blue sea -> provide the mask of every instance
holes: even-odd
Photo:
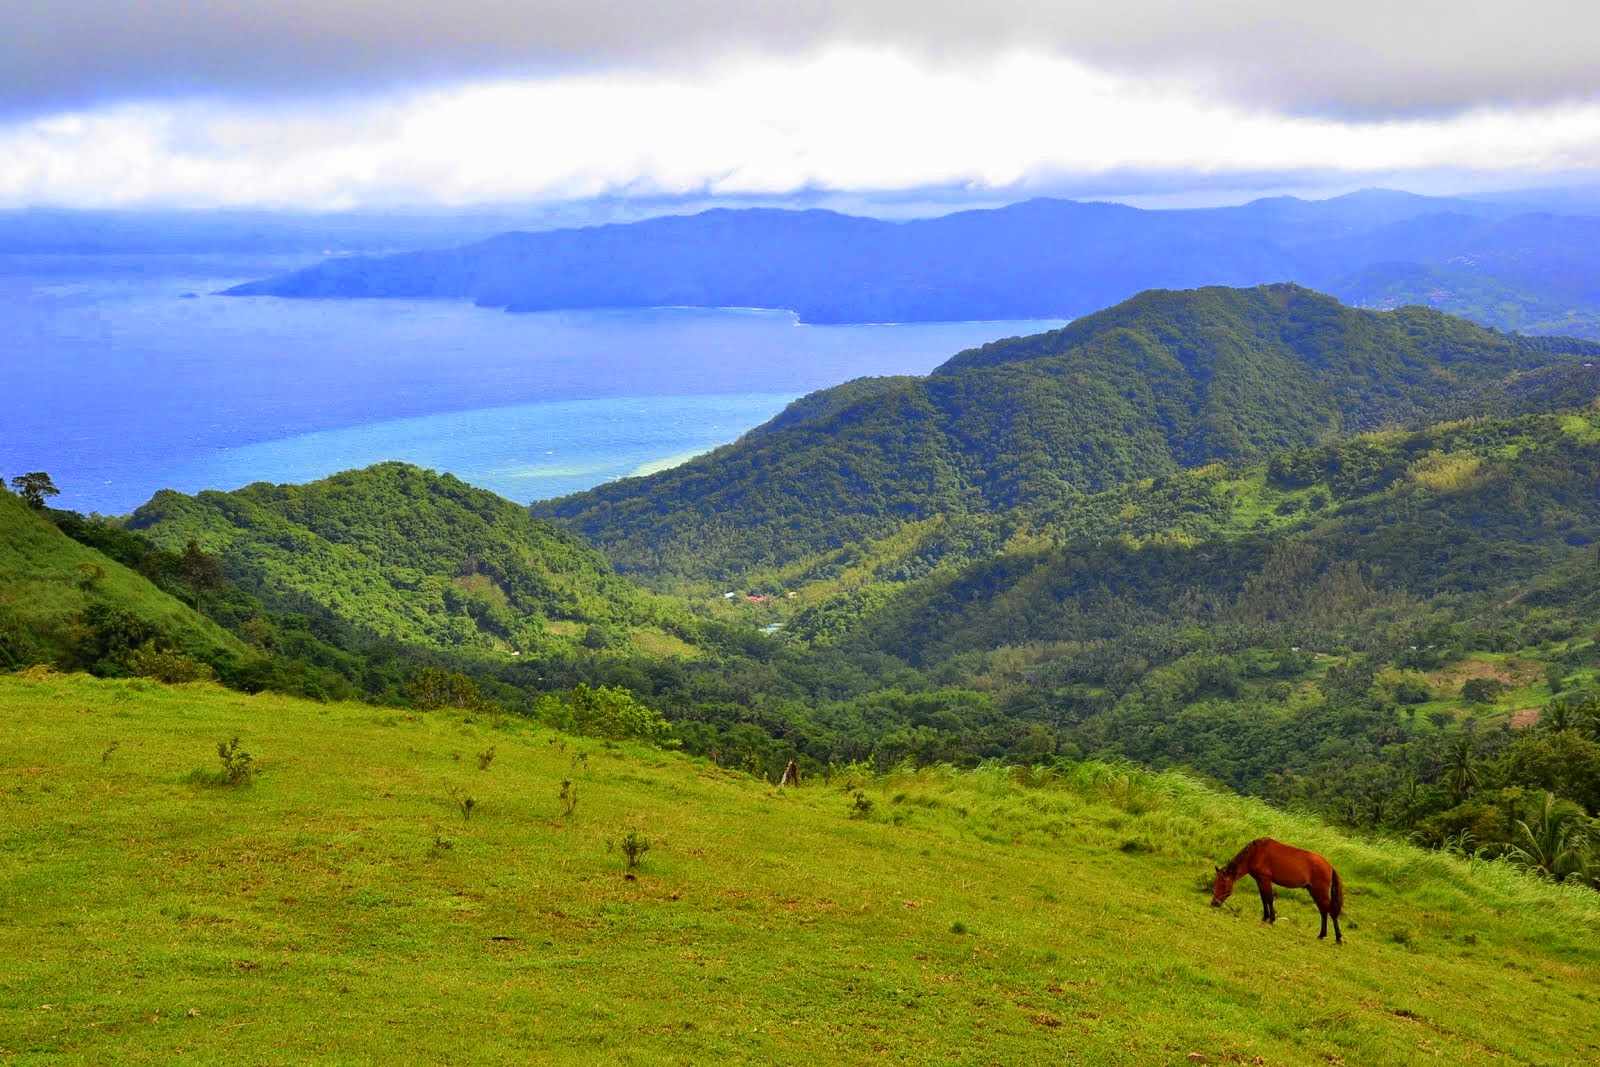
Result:
[[[300,266],[306,257],[133,256],[0,256],[0,357],[6,395],[0,423],[0,477],[44,469],[62,491],[55,506],[124,515],[159,490],[231,489],[256,481],[299,482],[393,458],[451,473],[518,502],[559,496],[611,480],[658,470],[735,439],[805,393],[865,375],[924,374],[956,352],[990,340],[1054,328],[1061,322],[1037,321],[807,327],[783,311],[676,309],[582,311],[515,315],[462,302],[292,300],[214,296],[229,285]]]

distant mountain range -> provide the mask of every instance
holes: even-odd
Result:
[[[1600,217],[1519,212],[1511,205],[1371,190],[1319,202],[1276,197],[1228,208],[1151,211],[1116,204],[1037,199],[994,210],[965,211],[936,218],[891,222],[818,210],[726,209],[598,227],[504,234],[461,247],[376,256],[344,256],[293,273],[234,287],[229,294],[324,298],[448,298],[516,311],[643,306],[749,306],[793,309],[805,322],[828,323],[1076,317],[1116,303],[1144,289],[1251,285],[1290,280],[1375,306],[1427,303],[1499,328],[1600,336]]]

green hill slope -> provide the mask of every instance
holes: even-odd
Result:
[[[527,510],[452,477],[398,463],[386,463],[300,486],[259,483],[233,492],[161,493],[131,515],[129,525],[164,547],[180,547],[192,538],[221,560],[230,579],[276,609],[328,615],[382,638],[423,647],[485,651],[536,649],[595,625],[622,629],[661,626],[665,609],[610,573],[607,563],[573,536],[528,516]]]
[[[1057,772],[928,770],[876,778],[853,771],[785,790],[678,756],[462,718],[74,676],[0,676],[0,1019],[0,1054],[12,1062],[654,1062],[1247,1063],[1582,1063],[1600,1057],[1600,895],[1540,884],[1506,867],[1345,838],[1311,821],[1212,793],[1185,779],[1083,763]],[[1247,883],[1225,910],[1207,908],[1210,868],[1264,833],[1323,852],[1347,885],[1344,946],[1315,940],[1316,915],[1303,892],[1281,892],[1277,926],[1264,926]],[[216,785],[217,742],[237,736],[259,772],[251,786]],[[631,879],[618,846],[632,832],[652,845]]]
[[[205,663],[220,664],[247,659],[252,655],[242,642],[129,569],[65,536],[53,523],[8,492],[0,491],[0,668],[42,661],[103,662],[107,669],[118,669],[115,662],[148,641],[168,644]]]
[[[865,584],[857,595],[826,600],[801,612],[788,629],[795,636],[893,652],[913,663],[937,661],[958,653],[1029,642],[1080,641],[1124,636],[1140,626],[1193,625],[1272,626],[1281,632],[1345,643],[1373,611],[1393,622],[1405,600],[1421,615],[1433,600],[1459,620],[1477,613],[1504,615],[1506,604],[1539,587],[1546,608],[1558,602],[1549,579],[1571,573],[1567,594],[1578,599],[1592,594],[1591,565],[1600,530],[1591,488],[1600,477],[1600,409],[1579,414],[1462,420],[1414,432],[1363,435],[1338,443],[1277,454],[1267,464],[1232,467],[1216,464],[1088,495],[1035,527],[1032,536],[979,560],[945,549],[946,531],[937,528],[879,564],[885,573],[911,562],[945,565],[926,579]]]
[[[900,538],[832,554],[791,581],[797,595],[783,631],[792,656],[908,665],[916,671],[901,691],[859,696],[795,714],[809,728],[790,732],[817,752],[933,760],[994,751],[997,723],[1010,724],[1005,753],[1117,754],[1157,766],[1183,766],[1238,789],[1438,843],[1463,832],[1496,851],[1513,847],[1542,790],[1553,790],[1584,822],[1597,812],[1593,777],[1600,768],[1600,651],[1593,638],[1600,607],[1599,526],[1592,491],[1600,475],[1600,408],[1577,414],[1462,420],[1415,432],[1374,434],[1276,456],[1266,465],[1198,468],[1088,496],[1050,521],[972,552],[984,525],[928,522]]]
[[[887,537],[905,524],[939,514],[1058,511],[1083,494],[1217,460],[1244,460],[1378,426],[1421,424],[1449,413],[1493,408],[1484,390],[1529,369],[1600,353],[1593,343],[1502,335],[1422,308],[1380,313],[1359,311],[1295,285],[1149,293],[1046,334],[1003,341],[958,355],[927,377],[857,383],[807,399],[735,444],[649,478],[626,480],[534,507],[537,513],[568,520],[624,570],[722,579],[753,568],[778,567],[849,543]]]

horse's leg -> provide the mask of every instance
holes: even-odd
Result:
[[[1307,887],[1321,915],[1321,929],[1317,939],[1326,939],[1329,915],[1331,907],[1328,888],[1313,882]]]
[[[1275,919],[1274,892],[1270,879],[1259,876],[1254,876],[1257,883],[1263,906],[1263,922],[1274,923]]]
[[[1337,944],[1342,944],[1342,932],[1339,921],[1343,906],[1343,889],[1341,880],[1336,870],[1333,870],[1330,865],[1330,907]]]

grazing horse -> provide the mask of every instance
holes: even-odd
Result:
[[[1248,873],[1256,881],[1263,905],[1263,922],[1273,923],[1276,919],[1274,885],[1292,889],[1308,888],[1322,916],[1320,939],[1325,938],[1331,915],[1337,944],[1343,942],[1339,922],[1343,904],[1343,892],[1340,877],[1329,862],[1319,854],[1284,844],[1269,838],[1260,838],[1249,843],[1225,867],[1217,867],[1213,888],[1212,907],[1220,907],[1232,892],[1236,880]]]

